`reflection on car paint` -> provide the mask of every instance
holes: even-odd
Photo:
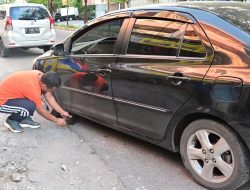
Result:
[[[77,72],[72,75],[70,79],[70,87],[89,91],[94,92],[100,93],[103,91],[107,91],[109,87],[107,83],[103,77],[99,75],[92,73],[81,72]]]

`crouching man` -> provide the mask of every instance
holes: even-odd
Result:
[[[21,71],[10,75],[2,81],[0,83],[0,112],[10,114],[3,125],[13,132],[22,132],[24,127],[36,128],[40,128],[40,123],[36,122],[32,120],[31,116],[33,116],[35,110],[42,116],[46,119],[56,123],[57,125],[62,126],[66,125],[65,117],[71,117],[69,113],[62,109],[60,105],[56,101],[52,93],[53,90],[61,85],[61,80],[57,73],[53,72],[43,73],[34,69],[29,71]],[[49,113],[46,109],[43,108],[42,103],[41,96],[44,95],[44,96],[50,106],[60,114],[63,118],[58,118]]]

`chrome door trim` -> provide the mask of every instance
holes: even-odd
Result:
[[[135,106],[141,107],[157,111],[166,113],[171,112],[170,110],[163,108],[161,108],[149,105],[138,103],[134,102],[121,99],[117,98],[115,98],[114,97],[114,101],[123,103],[128,104]],[[93,93],[88,91],[76,89],[74,88],[64,86],[60,87],[62,88],[73,91],[85,94],[86,95],[94,96],[100,98],[108,99],[109,100],[113,100],[113,98],[111,96],[96,94],[98,93]]]
[[[164,112],[164,113],[171,112],[170,110],[163,108],[161,108],[149,105],[138,103],[134,102],[121,99],[117,98],[114,98],[114,101],[123,103],[132,105],[145,108],[157,111]]]
[[[92,58],[107,57],[113,57],[117,58],[120,56],[117,54],[70,54],[67,56],[74,58],[80,58],[78,57],[85,58]]]
[[[119,55],[119,58],[135,58],[133,59],[137,58],[140,59],[138,58],[149,59],[153,59],[174,60],[180,61],[181,60],[185,60],[187,59],[191,61],[204,61],[206,60],[205,57],[201,58],[189,57],[179,56],[181,57],[172,56],[156,55],[141,55],[131,54],[127,54],[125,55]]]
[[[63,86],[61,88],[77,92],[82,93],[86,95],[89,95],[97,97],[106,99],[111,100],[113,99],[111,96],[103,95],[95,93],[90,92],[85,90],[81,90],[69,87]]]

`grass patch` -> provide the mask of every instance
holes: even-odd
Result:
[[[70,30],[76,30],[80,28],[80,26],[76,26],[70,25],[66,26],[68,25],[55,25],[54,28],[57,29]]]

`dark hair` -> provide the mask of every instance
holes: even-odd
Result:
[[[60,87],[61,83],[61,80],[59,75],[55,72],[49,71],[51,72],[48,72],[42,75],[41,78],[41,82],[45,84],[48,88],[52,89],[54,87],[58,87],[56,88]]]

